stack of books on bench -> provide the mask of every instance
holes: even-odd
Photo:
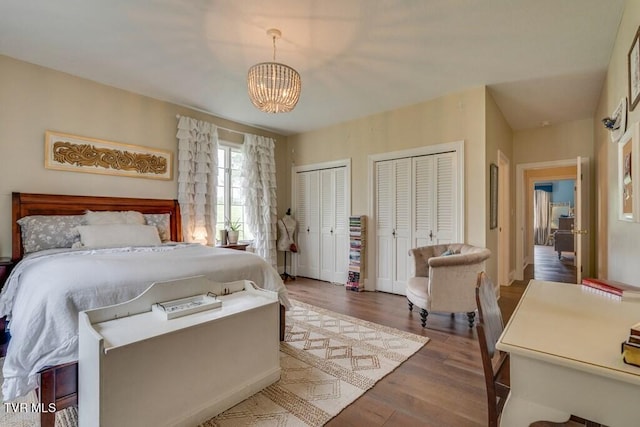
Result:
[[[630,335],[626,341],[622,343],[622,348],[623,360],[625,363],[637,366],[640,366],[640,322],[631,327],[630,331]]]

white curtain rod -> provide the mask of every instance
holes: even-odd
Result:
[[[214,126],[216,126],[216,128],[220,129],[233,133],[239,134],[245,136],[246,134],[245,132],[241,132],[236,130],[231,129],[216,125],[217,124],[213,123]],[[176,116],[177,119],[180,119],[182,116],[178,114]],[[185,116],[183,117],[187,117],[189,116]]]

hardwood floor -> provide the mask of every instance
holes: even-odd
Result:
[[[423,348],[329,422],[327,426],[399,426],[427,426],[440,427],[487,426],[486,395],[479,348],[475,328],[468,328],[466,314],[451,315],[434,313],[429,315],[426,328],[421,328],[418,311],[409,312],[406,297],[378,292],[349,292],[342,286],[304,278],[285,282],[291,298],[334,311],[431,338]],[[505,323],[509,319],[534,272],[533,266],[529,266],[525,271],[525,280],[501,288],[501,297],[499,301]],[[559,280],[559,276],[554,278],[551,269],[548,280]]]
[[[574,263],[574,254],[569,252],[561,252],[561,258],[558,258],[558,253],[554,251],[553,246],[548,246],[536,245],[534,248],[534,278],[540,280],[548,280],[572,283],[576,283],[577,279],[576,270]]]

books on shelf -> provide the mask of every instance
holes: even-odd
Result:
[[[364,278],[366,254],[366,216],[349,216],[349,258],[348,275],[346,287],[348,290],[359,291],[364,290]]]

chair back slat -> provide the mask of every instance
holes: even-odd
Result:
[[[476,291],[476,299],[479,315],[479,322],[482,326],[484,339],[490,359],[494,356],[496,344],[503,330],[503,321],[501,312],[498,305],[493,284],[489,277],[482,271],[478,276],[478,281]]]

